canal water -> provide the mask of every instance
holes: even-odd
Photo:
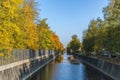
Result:
[[[74,64],[70,63],[70,61],[68,59],[68,55],[66,54],[62,55],[64,56],[59,57],[55,60],[50,63],[41,69],[32,76],[31,79],[28,80],[111,80],[109,79],[98,72],[92,69],[91,69],[82,63],[78,64]]]

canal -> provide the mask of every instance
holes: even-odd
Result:
[[[58,57],[58,58],[47,65],[41,69],[32,76],[31,77],[29,80],[111,80],[109,79],[98,72],[92,69],[85,65],[81,62],[80,64],[71,64],[69,60],[68,61],[68,56],[69,55],[65,54],[61,57]]]

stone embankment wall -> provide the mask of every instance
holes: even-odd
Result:
[[[120,65],[112,63],[102,60],[96,59],[98,58],[93,58],[81,55],[79,55],[79,58],[81,58],[83,63],[84,63],[99,71],[106,75],[107,76],[113,79],[114,80],[120,80]]]
[[[8,58],[3,58],[3,57],[1,58],[0,56],[0,80],[24,80],[28,78],[37,71],[44,66],[54,59],[58,54],[56,51],[50,50],[37,50],[35,51],[27,49],[28,50],[13,50],[12,55],[13,53],[12,57]]]

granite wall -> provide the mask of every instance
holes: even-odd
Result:
[[[29,50],[25,50],[23,51],[19,50],[15,50],[11,53],[16,55],[13,55],[15,56],[12,58],[8,58],[10,59],[6,61],[8,62],[3,64],[3,62],[0,66],[0,80],[24,80],[28,78],[37,71],[47,64],[54,59],[55,55],[56,57],[58,53],[55,53],[55,51],[45,50],[35,50],[37,51]],[[15,59],[12,59],[14,58],[15,57]],[[54,57],[53,55],[54,53]],[[24,54],[26,55],[23,55]]]
[[[114,80],[120,80],[120,65],[112,63],[102,60],[96,58],[86,57],[88,56],[78,55],[76,56],[80,56],[79,57],[82,61],[84,63],[99,71],[106,75],[107,76],[113,79]]]

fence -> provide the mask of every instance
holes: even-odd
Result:
[[[44,58],[50,55],[55,55],[57,52],[54,50],[37,50],[23,49],[25,50],[17,49],[13,49],[11,54],[3,56],[0,57],[0,66],[8,64],[19,61],[27,59],[30,59],[38,57]]]

